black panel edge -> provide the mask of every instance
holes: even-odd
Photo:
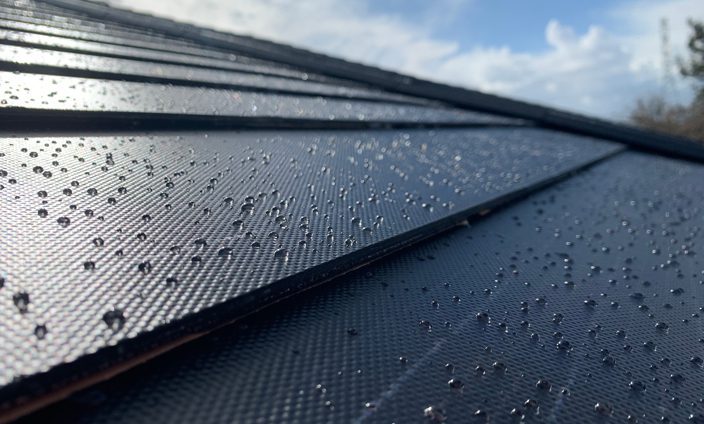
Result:
[[[0,399],[7,399],[6,403],[0,405],[0,422],[14,420],[60,400],[99,381],[110,378],[158,355],[282,301],[388,256],[458,226],[469,219],[478,218],[497,208],[502,207],[567,178],[626,150],[625,146],[616,146],[613,150],[591,159],[557,174],[521,188],[498,196],[472,207],[462,210],[431,223],[390,238],[277,281],[266,287],[219,304],[164,325],[157,329],[100,349],[91,355],[85,355],[71,362],[56,366],[47,371],[20,378],[0,389]],[[94,378],[99,373],[108,374],[105,378]],[[111,373],[110,369],[121,368]]]
[[[323,119],[289,118],[266,116],[255,117],[251,116],[223,116],[138,112],[82,111],[6,107],[0,109],[1,130],[6,133],[25,132],[29,129],[34,133],[61,131],[85,131],[90,130],[113,131],[135,130],[144,131],[171,130],[229,130],[252,129],[319,130],[378,129],[469,128],[532,127],[530,123],[524,121],[506,122],[395,122],[368,120],[361,121],[340,119],[332,121]]]
[[[565,111],[449,85],[433,82],[370,66],[352,62],[303,49],[244,36],[237,36],[227,33],[178,22],[141,13],[114,8],[107,5],[80,0],[40,0],[46,3],[84,13],[97,18],[110,20],[128,25],[150,28],[172,36],[190,40],[212,47],[234,51],[257,58],[275,61],[330,76],[368,84],[393,92],[442,101],[457,107],[534,121],[546,127],[617,141],[644,150],[681,158],[704,162],[704,146],[690,139],[642,130],[625,124],[620,124]]]
[[[360,94],[348,95],[307,91],[300,89],[288,89],[245,85],[233,83],[221,83],[211,82],[194,79],[194,80],[134,74],[55,66],[11,62],[0,59],[0,71],[27,73],[85,78],[99,79],[145,83],[165,84],[188,87],[200,87],[235,90],[239,91],[300,96],[307,97],[321,97],[345,100],[362,100],[370,102],[404,105],[419,105],[426,106],[433,103],[418,99],[409,98],[402,100],[391,97],[386,98],[378,96]],[[258,75],[254,73],[245,71],[244,73]],[[284,78],[271,75],[272,78]]]

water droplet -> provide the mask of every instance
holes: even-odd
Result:
[[[432,405],[424,409],[423,413],[425,418],[431,421],[440,423],[446,421],[445,411],[440,408]]]
[[[426,330],[426,331],[431,332],[432,330],[432,326],[429,320],[420,320],[418,325]]]
[[[670,375],[670,380],[674,383],[681,383],[685,381],[685,377],[683,375],[678,373],[675,373]]]
[[[448,383],[449,387],[453,389],[460,389],[464,387],[464,383],[459,379],[457,378],[453,378],[448,381]]]
[[[537,407],[538,405],[538,401],[531,399],[527,399],[523,404],[523,406],[527,409],[533,409]]]
[[[560,340],[556,345],[556,347],[558,350],[565,351],[569,351],[573,348],[572,347],[571,343],[566,340],[562,339],[564,340]]]
[[[504,371],[506,370],[506,366],[503,362],[497,361],[495,361],[492,365],[493,369],[497,371]]]
[[[541,390],[549,391],[550,390],[552,386],[550,382],[546,379],[539,379],[537,383],[536,382],[536,387]]]
[[[28,306],[30,302],[30,298],[28,292],[19,292],[12,295],[13,302],[17,308],[22,314],[28,311]]]
[[[274,258],[284,261],[288,261],[289,254],[288,250],[284,248],[278,248],[274,253]]]
[[[611,367],[615,365],[615,360],[611,355],[607,355],[602,359],[602,363],[607,366]]]
[[[61,217],[57,219],[57,223],[60,224],[58,225],[64,228],[68,227],[70,224],[70,218],[66,217]]]
[[[115,332],[119,331],[123,327],[125,323],[126,319],[123,313],[120,309],[114,309],[107,312],[103,315],[103,320],[110,329]]]
[[[659,330],[667,330],[669,327],[669,325],[664,322],[658,322],[655,324],[655,328]]]
[[[47,210],[42,208],[38,210],[38,216],[42,218],[46,218],[48,216],[48,212]]]
[[[642,392],[646,390],[646,388],[645,384],[639,381],[631,381],[629,384],[629,388],[631,391],[638,392]]]
[[[91,271],[95,269],[95,262],[93,261],[85,261],[83,265],[85,270],[87,271]]]
[[[143,274],[149,274],[152,270],[152,265],[149,261],[145,261],[139,264],[138,265],[138,270]]]
[[[228,247],[226,247],[218,250],[218,256],[223,258],[227,258],[229,259],[232,257],[233,253],[233,249]]]
[[[598,414],[603,416],[607,416],[612,415],[613,411],[613,408],[608,404],[603,402],[599,402],[594,405],[594,411]]]
[[[98,237],[93,239],[93,244],[97,247],[103,247],[104,245],[104,240],[100,237]]]
[[[34,330],[34,333],[36,337],[40,340],[44,339],[48,331],[46,325],[41,324],[43,325],[37,325]]]

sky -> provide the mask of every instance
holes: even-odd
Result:
[[[613,120],[626,120],[637,99],[661,94],[672,102],[685,103],[691,99],[693,83],[680,79],[675,63],[678,56],[686,57],[687,18],[704,19],[704,0],[512,0],[165,0],[110,0],[114,5],[230,32],[272,40],[428,79]],[[664,66],[660,26],[662,17],[668,20],[671,58],[669,67]],[[666,84],[668,72],[674,81]]]

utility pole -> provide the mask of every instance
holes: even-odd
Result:
[[[673,91],[674,79],[672,73],[673,66],[670,47],[669,26],[668,18],[663,17],[660,21],[660,32],[661,50],[662,84],[663,98],[668,99]]]

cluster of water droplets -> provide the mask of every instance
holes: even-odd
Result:
[[[538,139],[521,145],[499,142],[500,138],[521,137],[510,130],[489,134],[424,130],[411,132],[392,131],[351,136],[290,133],[286,137],[256,134],[151,136],[14,138],[3,145],[0,167],[0,195],[8,206],[5,216],[25,235],[14,243],[14,258],[30,258],[1,270],[7,277],[6,292],[27,294],[33,301],[26,307],[20,298],[16,310],[23,313],[23,321],[32,321],[35,337],[47,347],[69,333],[63,331],[76,310],[86,310],[101,327],[100,339],[120,338],[135,326],[156,326],[188,313],[193,308],[177,301],[195,291],[206,293],[197,308],[203,308],[402,233],[444,217],[487,197],[560,169]],[[138,317],[141,304],[178,304],[169,314],[156,314],[148,325]],[[32,268],[42,276],[31,280],[21,276]],[[576,154],[572,140],[566,141],[565,150]],[[55,287],[49,296],[48,281]]]
[[[410,277],[412,282],[380,280],[387,287],[405,287],[403,295],[393,290],[398,302],[409,303],[408,313],[416,313],[417,338],[399,357],[387,359],[389,368],[395,360],[405,372],[420,374],[409,387],[424,383],[431,399],[414,416],[433,422],[453,421],[461,409],[469,422],[548,421],[555,417],[607,418],[629,422],[703,422],[704,398],[698,388],[704,381],[703,338],[698,329],[704,305],[701,295],[704,278],[704,264],[698,259],[704,191],[696,182],[704,173],[672,163],[654,163],[635,155],[630,166],[619,160],[605,165],[488,218],[448,238],[456,238],[431,249],[436,253],[415,257],[431,268],[427,273],[415,267],[408,273],[419,273],[424,277]],[[634,170],[640,167],[659,170],[647,179]],[[380,417],[393,417],[382,406],[372,411]],[[385,275],[404,275],[395,264]],[[448,375],[439,378],[442,363]],[[365,329],[359,329],[355,337],[364,337]],[[460,251],[469,257],[463,263]],[[493,269],[493,279],[484,277]]]

